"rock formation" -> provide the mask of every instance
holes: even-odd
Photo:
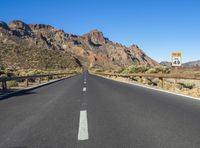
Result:
[[[5,22],[0,22],[0,63],[7,66],[14,65],[25,68],[37,67],[44,68],[62,68],[79,67],[83,66],[88,68],[89,67],[117,68],[127,66],[134,64],[153,66],[155,66],[159,64],[149,57],[136,45],[134,45],[129,48],[118,43],[113,42],[108,39],[104,37],[103,33],[97,30],[93,30],[85,35],[81,36],[66,33],[62,30],[59,30],[49,25],[41,24],[27,24],[21,21],[12,21],[8,26]],[[13,59],[8,56],[13,56]],[[22,58],[21,55],[25,55]],[[18,59],[23,58],[20,60]]]

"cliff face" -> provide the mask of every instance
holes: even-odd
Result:
[[[149,57],[136,45],[132,45],[129,49],[130,49],[131,53],[136,57],[137,61],[138,64],[150,66],[157,66],[158,64],[158,63]]]
[[[126,66],[133,64],[141,64],[143,65],[154,66],[159,64],[147,56],[144,52],[135,45],[134,45],[129,48],[122,45],[118,43],[115,43],[104,37],[102,31],[94,30],[82,36],[75,35],[66,33],[62,30],[55,29],[55,28],[49,25],[39,24],[27,24],[21,21],[12,21],[8,26],[5,22],[0,22],[0,64],[8,66],[14,65],[19,67],[28,68],[36,67],[45,68],[61,68],[82,67],[80,66],[89,67],[93,67],[116,68]]]

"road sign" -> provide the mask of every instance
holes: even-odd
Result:
[[[172,52],[172,66],[177,67],[181,66],[182,64],[182,53],[180,52]]]

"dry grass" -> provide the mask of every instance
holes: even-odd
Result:
[[[196,97],[200,98],[200,87],[196,87],[200,85],[200,81],[196,80],[178,80],[176,84],[174,84],[174,81],[172,79],[164,81],[164,87],[162,88],[162,83],[158,80],[160,79],[149,79],[136,77],[134,80],[129,78],[119,77],[114,76],[108,77],[107,75],[107,78],[110,78],[118,81],[132,83],[137,83],[146,85],[158,88],[173,92],[180,94],[187,95],[189,96]],[[198,84],[197,86],[194,84]],[[105,75],[104,77],[106,77]]]
[[[155,87],[174,92],[186,95],[200,98],[200,80],[191,80],[181,79],[177,80],[176,84],[174,84],[175,79],[164,79],[164,87],[162,88],[162,82],[157,78],[151,78],[151,79],[136,77],[134,79],[112,76],[111,79],[113,79],[125,82],[134,83],[138,83]],[[130,74],[138,73],[155,74],[172,74],[176,73],[183,74],[200,74],[200,68],[189,68],[185,67],[176,69],[171,68],[162,66],[154,67],[139,66],[135,65],[128,66],[130,67],[120,69],[120,71],[118,70],[112,70],[108,73]]]

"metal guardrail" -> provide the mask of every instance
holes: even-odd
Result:
[[[41,83],[41,79],[43,78],[47,78],[47,82],[48,81],[52,78],[56,76],[62,76],[64,77],[71,74],[75,74],[75,72],[73,73],[65,73],[53,74],[37,75],[27,76],[11,77],[0,77],[0,81],[2,84],[2,91],[5,92],[6,92],[8,88],[7,87],[7,81],[16,81],[25,80],[26,84],[26,87],[28,87],[29,83],[28,83],[30,79],[34,79],[39,78],[39,83]]]
[[[122,77],[134,79],[132,78],[137,77],[153,78],[159,78],[161,82],[162,86],[163,89],[164,85],[164,78],[173,79],[175,79],[174,84],[174,86],[177,82],[177,79],[187,79],[196,80],[200,80],[200,74],[140,74],[142,73],[134,74],[123,74],[111,73],[107,73],[98,72],[94,73],[97,74],[107,76],[111,76]]]

